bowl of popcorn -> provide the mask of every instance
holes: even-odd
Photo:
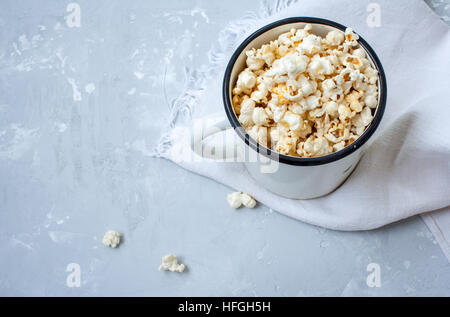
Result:
[[[247,169],[252,177],[270,191],[289,198],[304,199],[319,197],[330,193],[342,184],[353,171],[368,146],[368,142],[379,125],[384,113],[386,101],[386,78],[379,58],[367,42],[350,28],[329,20],[307,17],[294,17],[271,23],[252,34],[239,46],[231,58],[225,73],[223,85],[223,98],[226,115],[225,122],[234,129],[247,150],[257,153],[277,167],[268,172],[262,172],[262,162],[245,162]]]

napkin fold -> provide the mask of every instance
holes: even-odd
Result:
[[[170,159],[184,168],[250,194],[260,202],[279,212],[307,223],[332,229],[349,231],[374,229],[405,218],[437,210],[440,212],[422,216],[450,260],[450,209],[443,209],[450,205],[450,103],[448,93],[450,86],[450,29],[422,0],[381,0],[376,2],[344,0],[335,1],[323,0],[306,0],[298,1],[280,0],[266,2],[258,13],[249,13],[221,32],[209,55],[209,65],[202,71],[189,71],[185,92],[172,103],[169,128],[164,134],[152,156]],[[246,37],[259,28],[271,22],[293,16],[310,16],[330,19],[352,28],[369,42],[380,58],[386,73],[388,85],[388,97],[385,115],[377,132],[371,139],[372,144],[349,179],[333,193],[321,198],[310,200],[293,200],[284,198],[269,192],[257,184],[248,174],[242,163],[213,162],[198,158],[194,161],[182,159],[190,150],[189,139],[185,137],[193,120],[223,109],[221,89],[225,66],[235,49]]]

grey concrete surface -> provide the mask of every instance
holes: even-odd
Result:
[[[96,1],[78,0],[81,10],[81,28],[69,28],[64,18],[68,1],[3,0],[0,4],[0,295],[7,296],[363,296],[450,296],[450,265],[422,220],[417,217],[375,231],[348,233],[330,231],[295,221],[261,206],[253,210],[232,211],[224,200],[229,188],[190,173],[165,160],[149,158],[146,152],[155,145],[168,116],[168,105],[183,89],[185,65],[196,69],[205,63],[207,49],[230,20],[239,18],[245,11],[259,8],[260,1],[167,0],[163,1]],[[157,271],[162,256],[171,252],[176,253],[189,269],[182,274]],[[123,234],[124,240],[118,249],[108,249],[101,244],[103,233],[113,228]],[[371,263],[379,263],[381,271],[381,287],[368,288],[366,267]],[[80,266],[81,287],[68,287],[66,267],[72,262]],[[448,22],[449,1],[429,1],[435,10]]]

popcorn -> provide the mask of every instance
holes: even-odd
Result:
[[[348,139],[350,135],[350,131],[348,126],[343,124],[344,123],[332,123],[329,128],[328,131],[325,135],[326,138],[331,142],[336,144],[337,143],[348,140]]]
[[[277,43],[276,42],[272,42],[269,44],[263,45],[261,49],[261,59],[263,59],[266,64],[270,66],[273,62],[275,60],[275,56],[274,49],[276,47]]]
[[[272,145],[272,148],[275,148],[277,144],[277,143],[280,139],[281,131],[279,127],[272,127],[270,128],[269,129],[270,141]]]
[[[301,142],[298,147],[297,152],[300,156],[307,157],[318,156],[322,156],[331,153],[332,151],[330,148],[328,141],[323,137],[316,137],[312,134],[305,142]]]
[[[272,87],[272,91],[275,95],[279,104],[287,104],[288,102],[288,101],[285,97],[285,96],[288,91],[288,87],[284,84],[280,84],[282,85],[278,85],[273,88]]]
[[[308,33],[312,30],[312,25],[310,24],[306,24],[303,30],[305,32]],[[302,30],[298,30],[298,32],[301,32]]]
[[[341,150],[355,141],[373,121],[373,114],[378,104],[378,72],[374,69],[366,51],[358,43],[359,36],[349,29],[344,32],[337,30],[330,31],[324,38],[311,33],[313,27],[308,24],[302,29],[294,29],[282,34],[275,40],[256,49],[247,50],[247,66],[239,75],[233,91],[233,106],[240,123],[251,137],[260,144],[286,155],[306,157],[322,156]],[[242,201],[241,195],[230,196],[230,205],[241,207]]]
[[[297,141],[297,139],[289,136],[283,136],[278,142],[276,146],[276,151],[282,154],[287,155],[291,154],[291,151],[295,148]]]
[[[240,73],[240,74],[237,81],[236,88],[240,91],[247,92],[251,92],[251,89],[255,86],[256,82],[256,77],[254,73],[247,69]]]
[[[326,112],[329,116],[336,117],[338,114],[338,104],[334,101],[329,101],[329,102],[325,104],[325,108]]]
[[[378,102],[379,101],[375,98],[378,97],[374,94],[370,94],[365,97],[364,102],[367,106],[371,108],[375,108],[377,106]]]
[[[243,127],[247,127],[254,124],[253,119],[253,114],[255,107],[255,101],[251,99],[247,98],[241,104],[240,110],[240,114],[238,119],[240,123],[241,123]]]
[[[357,40],[359,39],[359,36],[353,32],[354,31],[350,28],[347,28],[345,31],[345,41],[353,46],[357,46],[358,44]]]
[[[365,126],[367,126],[372,122],[373,118],[372,113],[370,109],[371,108],[365,107],[361,112],[361,118],[364,125]]]
[[[108,246],[112,248],[116,248],[120,243],[120,235],[118,232],[111,230],[110,230],[106,232],[102,240],[102,243],[106,246]]]
[[[320,107],[321,108],[317,108],[311,111],[309,111],[308,115],[310,120],[314,120],[315,118],[319,118],[323,116],[326,110],[324,108]]]
[[[347,106],[343,104],[340,104],[338,108],[339,119],[342,121],[346,121],[346,119],[352,118],[355,114],[355,112],[352,112],[350,108]]]
[[[282,34],[278,37],[278,42],[283,45],[288,46],[294,46],[299,43],[306,37],[311,34],[310,33],[312,26],[309,24],[307,24],[304,29],[298,29],[300,30],[292,29],[291,28],[290,32]]]
[[[277,75],[278,76],[287,75],[291,78],[295,78],[297,74],[304,72],[306,69],[309,59],[307,56],[302,55],[297,52],[292,52],[277,60],[273,64],[270,70],[266,72],[266,76],[273,76]]]
[[[360,58],[361,59],[367,58],[366,57],[366,53],[364,49],[360,48],[353,50],[353,55],[354,55]]]
[[[359,101],[359,99],[361,95],[362,94],[356,91],[353,91],[353,92],[346,96],[345,99],[350,105],[351,110],[355,111],[356,112],[361,112],[363,108],[363,106]]]
[[[374,69],[371,67],[370,67],[365,70],[364,75],[368,78],[368,82],[372,85],[375,85],[377,83],[378,79],[378,72]]]
[[[256,200],[249,195],[245,193],[239,192],[234,192],[234,193],[227,195],[227,200],[229,204],[233,209],[237,209],[241,207],[243,205],[248,208],[254,208],[256,205]]]
[[[268,90],[266,86],[261,84],[259,86],[258,84],[258,89],[254,91],[251,95],[251,99],[252,99],[256,102],[261,102],[265,100],[268,93]]]
[[[307,110],[312,110],[317,108],[320,104],[320,98],[316,96],[313,95],[313,96],[308,97],[305,99],[300,104]]]
[[[283,121],[285,123],[288,125],[290,130],[294,131],[302,129],[303,125],[303,120],[301,116],[292,112],[288,111],[284,116]]]
[[[258,86],[262,87],[260,88],[269,91],[272,89],[275,84],[275,79],[271,77],[267,76],[266,77],[264,73],[263,76],[258,78],[259,82],[259,84]]]
[[[292,33],[292,29],[291,32],[281,34],[278,38],[278,42],[282,44],[283,45],[291,45],[292,43],[292,42],[291,38],[293,34]]]
[[[345,146],[345,141],[341,141],[341,142],[334,144],[333,147],[334,151],[336,151],[336,152],[341,150],[345,148],[346,144]]]
[[[324,92],[326,91],[330,91],[336,88],[337,86],[333,79],[327,79],[322,82],[322,88]]]
[[[313,35],[308,35],[308,36],[304,38],[302,42],[298,45],[298,49],[301,53],[305,52],[306,54],[311,55],[315,54],[321,51],[321,39],[319,36]]]
[[[367,78],[362,74],[361,74],[359,70],[354,70],[356,71],[350,71],[349,73],[350,79],[352,82],[363,81]]]
[[[301,41],[310,34],[310,32],[312,29],[312,25],[308,24],[306,25],[305,25],[304,29],[299,29],[295,31],[295,29],[294,28],[295,34],[295,35],[291,37],[291,42],[292,40],[293,44],[299,43]],[[292,33],[292,30],[291,31]]]
[[[378,87],[375,85],[368,85],[366,91],[365,90],[366,95],[375,95],[377,100],[378,98]]]
[[[255,125],[258,126],[266,125],[268,122],[268,115],[265,109],[260,107],[256,107],[253,112],[252,118]]]
[[[251,50],[246,53],[247,57],[246,63],[249,69],[254,70],[258,70],[262,69],[265,63],[264,59],[260,58],[261,57],[256,56],[256,50],[254,49],[252,50]]]
[[[299,89],[305,97],[310,95],[314,93],[316,91],[317,87],[318,84],[314,81],[309,79],[303,75],[301,76],[300,76],[297,83],[298,83],[298,87]]]
[[[357,114],[352,120],[352,126],[353,124],[352,132],[354,132],[359,135],[361,135],[365,129],[366,126],[363,120],[362,119],[361,114]]]
[[[306,111],[305,110],[303,106],[297,103],[296,103],[289,105],[288,110],[296,114],[304,115]]]
[[[278,56],[279,57],[284,57],[289,51],[289,47],[286,45],[280,45],[277,50],[276,53]]]
[[[256,200],[254,199],[250,196],[248,194],[242,193],[241,196],[241,200],[243,205],[248,208],[253,209],[256,205]]]
[[[248,131],[248,132],[250,136],[260,144],[266,147],[267,147],[268,142],[268,138],[267,127],[255,126],[254,125],[250,131]]]
[[[337,46],[341,45],[344,41],[345,38],[343,33],[340,31],[335,31],[333,30],[328,33],[326,37],[326,42],[331,46]]]
[[[350,104],[350,109],[354,111],[352,112],[361,112],[363,108],[362,104],[358,101],[352,101]]]
[[[327,79],[322,82],[322,100],[324,101],[329,100],[336,101],[340,101],[342,98],[344,94],[342,88],[335,83],[334,79],[329,78],[331,79]]]
[[[363,65],[362,59],[357,56],[348,54],[345,58],[344,65],[347,67],[355,69],[360,69]]]
[[[274,122],[277,123],[281,121],[287,109],[288,108],[284,105],[277,105],[269,103],[269,108],[272,112],[273,115],[272,116]]]
[[[231,208],[236,209],[240,208],[242,204],[241,196],[241,192],[235,192],[227,195],[227,200]]]
[[[161,270],[165,270],[173,272],[177,272],[179,273],[183,272],[186,268],[184,264],[179,264],[178,261],[177,257],[173,254],[168,254],[170,255],[163,256],[162,259],[162,263],[158,268],[161,272]]]
[[[311,60],[311,61],[308,67],[308,72],[310,76],[314,77],[318,77],[324,75],[329,75],[333,73],[334,69],[333,65],[332,64],[329,59],[324,57],[320,57],[319,55],[315,55]]]

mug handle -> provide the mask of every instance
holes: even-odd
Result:
[[[203,158],[217,160],[217,158],[213,156],[207,155],[203,150],[203,146],[202,142],[208,137],[220,132],[222,132],[228,129],[232,128],[227,116],[222,113],[216,113],[209,116],[200,119],[200,124],[194,124],[193,131],[193,135],[191,138],[191,150],[198,155]],[[226,153],[226,143],[223,143],[222,153]],[[234,157],[237,157],[236,153],[234,153]]]

